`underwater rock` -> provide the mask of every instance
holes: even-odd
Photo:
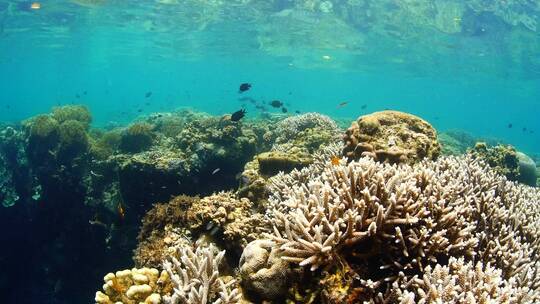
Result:
[[[536,165],[534,161],[530,157],[525,154],[521,152],[517,151],[516,154],[519,164],[519,176],[517,180],[521,183],[531,186],[536,186],[537,178],[538,178]]]
[[[157,268],[141,268],[143,269],[132,268],[134,269],[118,271],[115,273],[108,273],[104,278],[103,292],[101,291],[96,292],[95,299],[95,304],[113,304],[117,303],[130,304],[150,303],[157,304],[161,303],[162,295],[172,291],[172,284],[168,273],[164,270],[160,272]]]
[[[299,169],[308,165],[312,162],[311,158],[303,158],[296,155],[278,151],[273,152],[268,152],[262,153],[257,156],[257,160],[259,168],[260,173],[265,176],[272,176],[276,174],[281,171],[288,173],[294,169]]]
[[[279,256],[279,250],[275,247],[273,242],[269,240],[257,240],[248,244],[244,250],[240,259],[239,265],[241,281],[241,285],[246,291],[254,294],[260,299],[269,300],[273,300],[284,297],[290,284],[292,284],[291,280],[292,271],[288,263]]]
[[[359,117],[346,132],[344,137],[345,145],[343,152],[344,155],[351,159],[357,159],[363,156],[371,156],[376,160],[381,162],[398,163],[413,163],[425,158],[433,160],[439,156],[440,152],[440,147],[435,129],[427,122],[416,116],[406,113],[395,111],[382,111]]]

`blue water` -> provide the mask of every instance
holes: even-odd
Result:
[[[482,34],[472,33],[464,25],[461,32],[447,34],[427,24],[413,26],[395,24],[392,29],[401,35],[360,27],[358,20],[344,20],[346,33],[335,33],[320,24],[330,19],[329,14],[308,12],[293,18],[298,24],[291,25],[291,33],[279,24],[291,9],[289,1],[276,1],[273,6],[252,5],[261,15],[251,12],[249,5],[220,5],[168,4],[164,1],[42,1],[40,10],[27,9],[31,2],[3,1],[0,10],[2,29],[0,36],[0,120],[13,122],[50,110],[51,106],[73,103],[89,105],[97,127],[113,122],[126,123],[139,115],[159,111],[170,111],[180,107],[189,107],[215,114],[229,113],[244,105],[238,101],[238,83],[251,82],[254,88],[247,95],[259,100],[282,99],[292,111],[316,111],[336,117],[354,118],[362,114],[388,108],[417,114],[429,121],[439,130],[462,129],[477,136],[496,137],[530,153],[539,151],[540,43],[537,33],[521,25],[511,26],[493,16],[478,15],[467,19],[467,23],[477,22]],[[201,23],[206,9],[210,21]],[[336,107],[343,100],[350,103],[344,108]],[[322,27],[320,34],[312,34],[317,27]],[[147,91],[154,92],[150,98],[144,98]],[[336,12],[332,18],[343,20]],[[247,106],[251,115],[257,114]]]

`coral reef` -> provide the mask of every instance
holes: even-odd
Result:
[[[165,294],[171,291],[172,287],[169,281],[169,276],[166,271],[162,271],[152,268],[141,268],[143,269],[132,268],[134,269],[118,271],[115,273],[108,273],[104,278],[103,292],[100,291],[96,292],[95,300],[96,304],[112,304],[116,303],[131,304],[147,303],[156,304],[161,303],[161,294]]]
[[[272,241],[268,240],[255,240],[247,245],[242,254],[239,264],[239,270],[241,279],[241,283],[246,292],[253,293],[255,297],[266,299],[275,299],[284,298],[291,283],[292,271],[289,266],[288,262],[283,259]]]
[[[494,287],[500,286],[504,290],[486,295],[463,290],[477,301],[483,297],[496,296],[503,302],[506,298],[506,285],[515,289],[513,303],[526,303],[538,301],[540,294],[537,274],[538,230],[540,223],[537,218],[540,191],[511,183],[476,160],[458,157],[441,159],[435,162],[425,161],[413,166],[392,166],[364,158],[350,163],[328,164],[322,172],[294,186],[287,196],[279,195],[271,198],[268,216],[274,224],[274,233],[267,236],[274,241],[286,261],[311,269],[315,274],[345,267],[354,270],[356,279],[351,281],[350,290],[363,290],[356,294],[355,302],[368,301],[382,302],[394,299],[400,294],[405,295],[401,300],[425,302],[436,296],[425,292],[432,289],[413,288],[414,283],[431,274],[431,269],[443,269],[452,257],[463,257],[466,262],[477,261],[496,269],[483,269],[487,275],[495,274],[508,282],[494,282]],[[319,300],[333,302],[331,289],[319,293]]]
[[[485,162],[498,173],[505,176],[510,180],[517,181],[519,177],[519,160],[515,148],[509,145],[503,145],[489,146],[483,142],[478,142],[470,152],[474,157],[482,159]]]
[[[178,248],[178,253],[179,259],[172,257],[170,261],[165,261],[163,266],[169,275],[174,287],[174,292],[170,296],[168,295],[163,297],[163,303],[168,304],[195,304],[202,303],[225,304],[239,303],[241,296],[240,291],[235,287],[236,283],[234,279],[220,276],[219,269],[222,260],[225,254],[225,251],[218,252],[213,246],[203,247],[198,247],[194,250],[188,246]]]
[[[516,281],[511,278],[507,280],[503,278],[501,270],[495,268],[490,265],[483,265],[481,261],[474,264],[471,262],[465,262],[463,258],[458,259],[451,257],[447,266],[436,265],[435,267],[427,266],[422,277],[407,282],[416,291],[412,292],[408,291],[402,292],[398,285],[394,283],[395,301],[403,304],[426,303],[454,303],[458,304],[475,303],[517,303],[521,300],[518,295],[524,292],[515,287]]]
[[[144,151],[148,149],[152,146],[155,136],[152,125],[143,122],[139,122],[132,125],[127,128],[121,135],[119,146],[119,149],[124,152],[131,153],[136,153]]]
[[[251,161],[246,164],[240,180],[240,188],[238,192],[240,196],[249,198],[250,200],[258,202],[263,201],[267,198],[268,192],[266,188],[267,180],[281,171],[287,173],[294,169],[300,169],[307,166],[312,163],[316,154],[327,146],[338,142],[341,132],[335,122],[327,116],[316,113],[307,113],[305,114],[289,117],[282,120],[277,123],[276,130],[266,135],[273,139],[273,145],[270,151],[258,155]]]
[[[381,162],[400,163],[413,163],[425,158],[430,159],[436,159],[440,153],[440,146],[438,142],[435,129],[427,122],[413,115],[401,112],[393,111],[382,111],[359,117],[351,126],[347,131],[344,137],[345,145],[343,152],[344,155],[352,159],[357,159],[363,156],[369,156]]]
[[[68,105],[64,106],[58,107],[53,108],[52,112],[51,117],[61,124],[68,121],[72,120],[81,123],[85,130],[89,128],[92,121],[92,117],[90,112],[86,106],[80,105]]]
[[[232,192],[221,192],[202,198],[181,195],[174,198],[167,204],[157,204],[144,216],[138,238],[139,244],[133,256],[137,266],[150,266],[157,267],[168,253],[170,248],[183,237],[197,239],[205,235],[211,238],[217,243],[230,251],[230,255],[235,254],[239,256],[246,245],[251,241],[260,238],[263,232],[268,232],[263,225],[264,221],[262,214],[257,212],[257,208],[246,198],[237,199]]]

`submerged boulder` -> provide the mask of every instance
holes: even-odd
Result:
[[[537,170],[535,162],[527,155],[521,152],[517,151],[516,154],[519,164],[519,173],[518,182],[531,186],[536,186],[537,178]]]

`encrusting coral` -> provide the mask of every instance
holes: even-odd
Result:
[[[241,297],[240,291],[235,287],[236,283],[235,279],[220,276],[219,270],[220,264],[225,254],[225,251],[217,252],[216,248],[211,245],[207,247],[198,247],[194,250],[189,246],[183,246],[178,248],[178,253],[179,259],[172,257],[164,262],[163,267],[167,272],[174,286],[174,291],[170,296],[168,295],[163,297],[163,303],[168,304],[204,304],[208,303],[217,304],[227,304],[238,303]]]
[[[134,268],[132,269],[119,271],[107,274],[104,278],[103,292],[97,291],[95,298],[96,304],[114,304],[118,303],[129,304],[160,304],[162,299],[161,294],[165,294],[172,291],[172,286],[167,272],[158,270],[153,268],[144,268],[140,269]]]
[[[407,282],[414,282],[434,267],[444,267],[450,257],[463,257],[468,261],[479,261],[501,271],[501,277],[517,289],[515,303],[527,303],[540,300],[540,279],[537,275],[540,225],[539,211],[540,193],[537,189],[511,183],[488,168],[482,163],[470,158],[443,158],[436,162],[426,161],[413,166],[381,164],[366,158],[346,164],[344,159],[339,164],[328,163],[322,172],[294,185],[288,194],[275,196],[270,199],[271,207],[267,216],[274,225],[274,233],[268,236],[277,246],[286,261],[315,270],[331,271],[336,268],[349,267],[356,273],[355,286],[363,290],[356,300],[382,302],[395,297],[397,292],[392,285],[416,294],[417,301],[427,296]],[[321,297],[330,294],[321,291]]]
[[[437,139],[437,135],[435,130],[429,123],[418,117],[411,114],[395,111],[382,111],[359,117],[346,132],[344,137],[345,145],[343,152],[344,155],[352,159],[357,159],[363,156],[369,156],[381,162],[400,163],[412,163],[424,159],[436,159],[439,155],[441,149]]]

